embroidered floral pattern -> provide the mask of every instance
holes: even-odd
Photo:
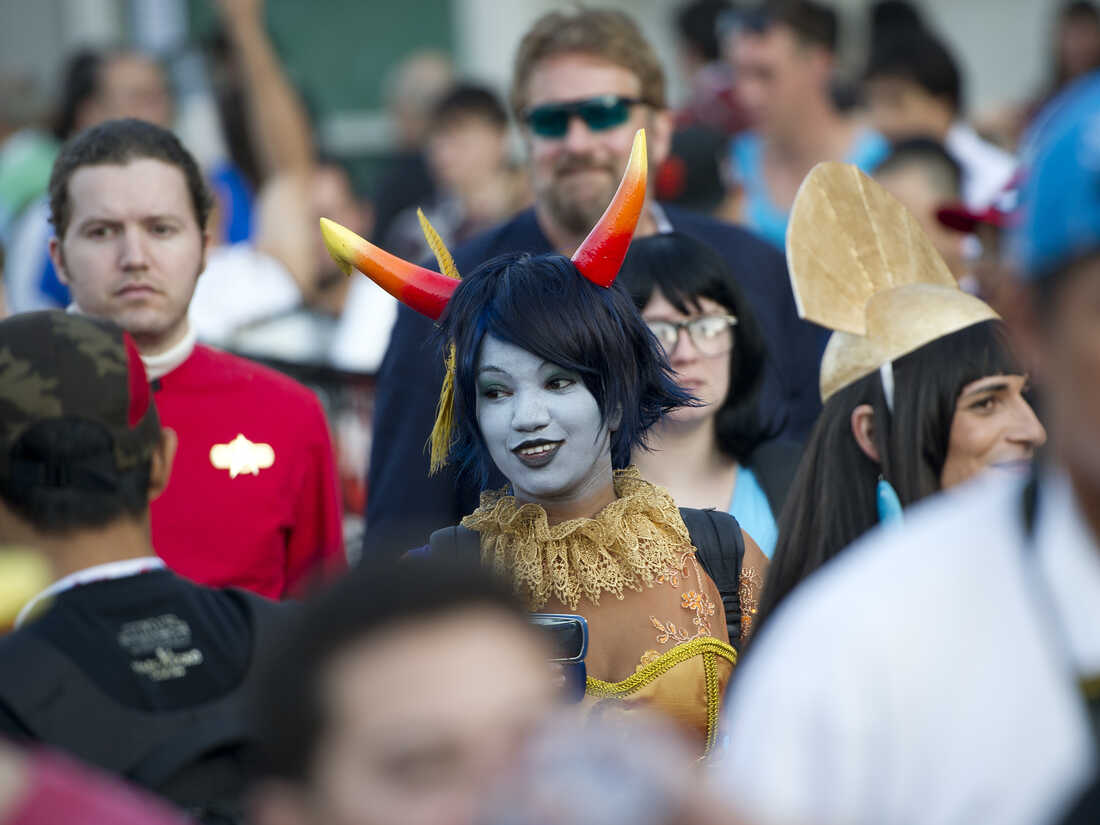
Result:
[[[756,569],[748,568],[743,568],[739,580],[739,598],[741,607],[740,634],[742,644],[750,638],[758,609],[758,597],[762,587],[760,575]]]
[[[691,622],[696,631],[692,634],[688,628],[678,627],[674,621],[664,622],[654,616],[650,617],[651,624],[658,630],[657,643],[664,645],[670,642],[681,643],[697,638],[711,635],[710,620],[716,613],[715,603],[705,594],[703,575],[695,559],[694,549],[681,555],[679,570],[667,572],[661,579],[674,587],[678,587],[681,576],[686,577],[688,568],[694,569],[697,589],[689,590],[681,594],[681,607],[694,614]]]

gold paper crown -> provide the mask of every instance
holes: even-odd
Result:
[[[840,389],[932,341],[970,325],[999,317],[986,303],[959,290],[954,277],[914,217],[880,185],[848,163],[827,162],[816,165],[800,186],[791,213],[786,242],[788,264],[798,315],[833,330],[821,362],[820,391],[823,402]]]

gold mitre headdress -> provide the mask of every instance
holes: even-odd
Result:
[[[985,302],[960,291],[953,275],[914,217],[891,195],[853,165],[827,161],[816,165],[800,186],[791,213],[786,240],[788,264],[798,315],[833,330],[822,359],[819,384],[823,402],[842,388],[934,340],[978,322],[1000,317]]]

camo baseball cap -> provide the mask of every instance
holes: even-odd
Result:
[[[0,321],[0,478],[45,486],[85,487],[97,477],[95,466],[50,467],[43,463],[13,457],[13,448],[29,427],[48,419],[80,419],[102,425],[113,437],[114,471],[127,471],[150,457],[161,436],[160,422],[141,358],[131,336],[113,323],[55,310],[18,314]]]

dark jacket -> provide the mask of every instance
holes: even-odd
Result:
[[[429,478],[425,446],[433,425],[443,373],[443,361],[431,321],[402,305],[378,376],[368,488],[368,514],[363,557],[396,557],[410,548],[424,545],[433,531],[454,524],[476,507],[480,490],[468,479],[459,479],[451,466]],[[664,205],[667,217],[676,230],[710,244],[728,261],[753,310],[770,353],[760,399],[763,420],[775,422],[786,437],[803,441],[820,409],[817,374],[825,337],[823,330],[798,318],[783,256],[770,245],[741,228]],[[513,252],[548,253],[554,251],[538,225],[532,208],[510,221],[475,238],[453,251],[459,273],[468,273],[495,256]],[[489,489],[505,486],[505,479],[494,471],[489,480]]]

